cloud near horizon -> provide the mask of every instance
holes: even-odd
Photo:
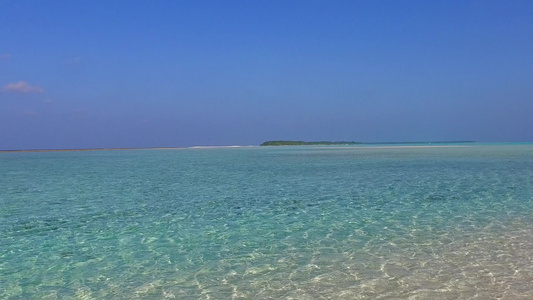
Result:
[[[1,89],[6,92],[21,93],[43,93],[44,89],[40,87],[36,86],[33,86],[28,83],[23,81],[19,81],[18,83],[10,83],[6,85]]]
[[[39,113],[37,111],[31,110],[27,110],[29,111],[24,111],[23,110],[22,115],[27,116],[37,116]]]
[[[64,64],[66,66],[77,66],[81,65],[82,61],[81,57],[74,57],[66,60]]]

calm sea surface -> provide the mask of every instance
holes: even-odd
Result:
[[[533,299],[533,145],[474,145],[467,147],[428,148],[320,147],[265,147],[243,148],[27,153],[0,153],[0,299],[433,299]]]

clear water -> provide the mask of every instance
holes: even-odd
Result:
[[[0,154],[0,299],[533,299],[533,144],[520,145],[480,145],[448,148],[302,147],[109,151]]]

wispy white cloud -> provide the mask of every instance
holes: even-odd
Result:
[[[82,58],[80,57],[74,57],[67,59],[64,64],[66,66],[78,66],[82,64]]]
[[[23,81],[19,81],[18,83],[10,83],[6,85],[1,89],[6,92],[21,93],[43,93],[44,89],[38,86],[33,86],[28,83]]]
[[[38,114],[38,112],[36,111],[31,110],[27,111],[23,111],[22,114],[25,116],[37,116]]]

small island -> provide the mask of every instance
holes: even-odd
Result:
[[[277,141],[267,141],[261,144],[260,146],[294,146],[321,145],[357,145],[362,144],[361,142],[347,141],[338,141],[334,142],[328,141],[319,141],[313,142],[297,141],[293,141],[279,140]]]

